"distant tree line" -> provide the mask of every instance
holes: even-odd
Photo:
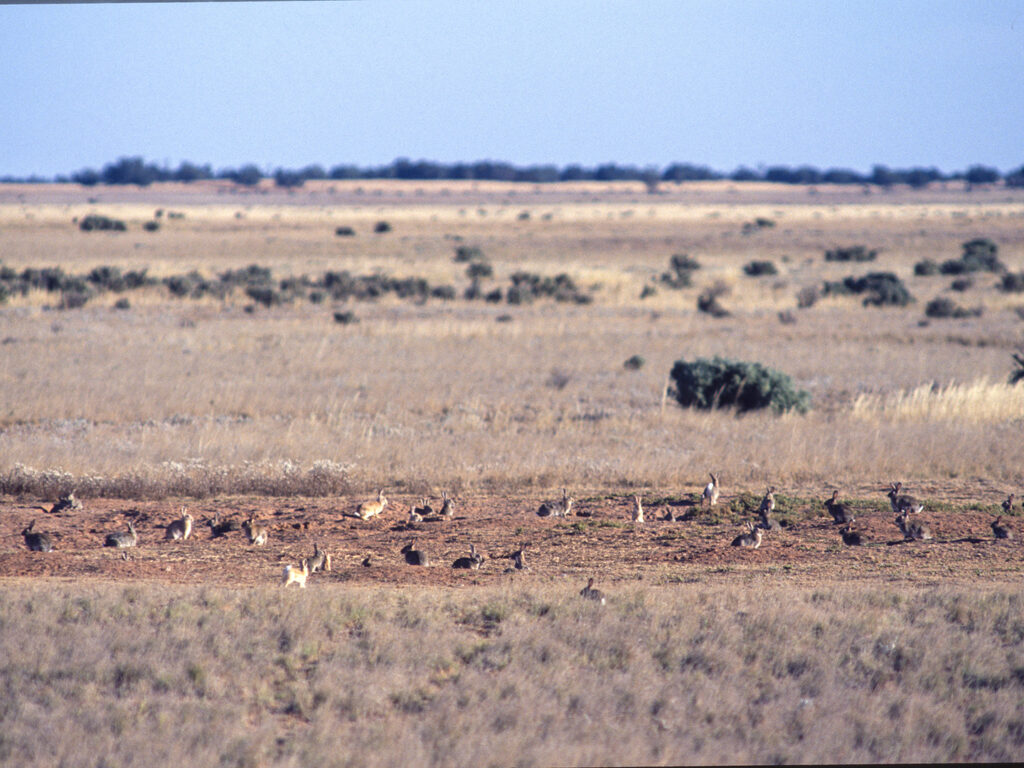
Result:
[[[91,186],[99,184],[145,186],[155,182],[189,182],[213,179],[229,180],[241,185],[254,186],[265,178],[272,178],[279,187],[299,187],[309,180],[390,179],[421,180],[483,180],[537,183],[576,181],[642,181],[652,190],[662,183],[715,180],[756,181],[806,185],[839,184],[858,184],[885,187],[904,185],[919,188],[937,181],[958,180],[970,185],[1003,182],[1010,187],[1024,187],[1024,165],[1004,175],[996,168],[973,164],[967,170],[945,174],[933,167],[925,168],[894,169],[876,164],[868,174],[841,168],[823,170],[807,165],[795,167],[778,165],[755,169],[741,166],[728,175],[700,164],[672,163],[663,169],[610,163],[589,167],[574,164],[561,167],[552,164],[521,166],[495,161],[447,164],[424,160],[397,159],[388,165],[371,167],[343,164],[327,169],[317,163],[298,169],[279,168],[267,173],[254,164],[214,171],[210,164],[200,165],[185,161],[175,168],[145,161],[143,157],[123,157],[99,170],[87,168],[51,180],[36,175],[25,178],[0,177],[3,182],[38,183],[51,181]]]

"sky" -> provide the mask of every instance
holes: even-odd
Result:
[[[402,157],[449,163],[489,159],[521,165],[613,163],[660,167],[683,161],[722,171],[780,165],[869,170],[877,163],[900,169],[923,165],[951,173],[979,163],[1006,172],[1024,166],[1024,0],[387,0],[298,2],[151,3],[0,5],[0,176],[58,175],[132,156],[175,167],[182,161],[211,164],[215,170],[255,163],[264,170],[347,164],[375,167]]]

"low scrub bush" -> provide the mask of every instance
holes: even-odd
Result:
[[[930,318],[940,319],[949,318],[957,319],[982,316],[983,311],[981,307],[969,309],[960,306],[948,298],[942,297],[938,297],[929,302],[925,308],[925,315]]]
[[[942,274],[957,275],[983,271],[995,273],[1006,273],[1006,266],[998,259],[998,245],[988,238],[978,238],[966,242],[962,244],[963,251],[960,258],[943,262],[939,269]]]
[[[100,230],[111,231],[126,231],[127,227],[123,221],[101,215],[93,214],[84,218],[79,224],[80,229],[87,232]]]
[[[670,257],[669,270],[663,273],[660,278],[661,282],[669,288],[678,289],[686,288],[692,286],[692,273],[700,268],[700,264],[689,256],[685,254],[677,254]]]
[[[683,407],[696,407],[704,409],[735,407],[739,413],[769,407],[777,413],[793,410],[803,414],[809,409],[810,397],[808,392],[797,389],[788,375],[760,364],[726,359],[717,356],[711,359],[699,358],[692,362],[677,361],[669,374],[674,383],[672,394]]]
[[[728,287],[721,283],[717,283],[707,288],[698,296],[697,303],[697,309],[702,312],[709,314],[713,317],[718,318],[728,317],[730,313],[719,301],[719,297],[728,293]]]
[[[901,280],[894,273],[880,272],[858,277],[849,276],[838,282],[825,282],[823,291],[825,295],[836,295],[867,294],[863,301],[864,306],[905,306],[915,300]]]
[[[629,370],[638,370],[645,365],[645,358],[639,355],[633,355],[623,363],[623,367]]]
[[[375,224],[374,228],[374,232],[380,234],[384,233],[388,233],[392,231],[392,227],[390,223],[386,221],[380,221]]]
[[[752,277],[769,276],[777,275],[778,271],[773,262],[768,260],[755,260],[746,264],[743,268],[745,274]]]
[[[347,226],[340,226],[335,229],[335,235],[343,237],[350,237],[356,235],[354,228]]]
[[[926,259],[916,263],[914,269],[914,274],[917,276],[933,276],[940,273],[940,268],[937,262],[930,259]]]
[[[1008,273],[1004,274],[999,286],[1002,291],[1017,293],[1024,292],[1024,271],[1017,273]]]
[[[825,261],[842,262],[866,262],[875,260],[878,253],[877,249],[870,250],[861,245],[847,247],[841,247],[825,251]]]
[[[485,261],[485,257],[482,249],[476,246],[457,246],[455,252],[454,261],[458,263],[465,263],[477,261]]]

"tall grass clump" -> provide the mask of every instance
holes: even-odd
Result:
[[[856,418],[871,420],[929,422],[997,423],[1018,420],[1024,416],[1024,388],[1016,387],[1011,383],[991,382],[985,378],[969,383],[952,383],[945,386],[923,385],[907,391],[903,390],[886,395],[874,394],[860,394],[853,403],[852,412]]]

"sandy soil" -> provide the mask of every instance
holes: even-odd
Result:
[[[1024,572],[1024,550],[1019,539],[995,542],[990,527],[993,514],[960,506],[970,499],[969,487],[947,487],[941,497],[927,497],[940,511],[925,510],[921,516],[936,535],[931,542],[904,542],[880,493],[852,502],[866,546],[846,547],[820,502],[798,504],[777,517],[786,527],[766,535],[757,551],[730,546],[744,518],[726,509],[732,497],[725,493],[714,513],[699,509],[688,497],[648,500],[643,526],[630,523],[630,493],[579,497],[567,518],[539,518],[535,512],[543,498],[470,495],[456,499],[455,519],[407,524],[409,508],[418,499],[398,494],[390,498],[385,514],[366,522],[349,515],[363,498],[272,499],[256,497],[213,499],[186,503],[197,522],[193,536],[185,542],[165,541],[164,526],[178,516],[179,502],[86,499],[79,511],[51,514],[33,505],[52,506],[32,499],[0,498],[0,578],[47,577],[61,579],[122,580],[229,586],[270,585],[279,580],[283,566],[312,553],[314,541],[332,554],[333,571],[312,577],[310,586],[325,582],[401,585],[465,586],[496,583],[511,578],[582,580],[593,574],[600,583],[747,580],[770,573],[805,584],[866,579],[1020,582]],[[271,530],[268,544],[254,547],[240,530],[215,538],[205,521],[215,515],[240,521],[252,513]],[[20,530],[34,518],[36,531],[52,533],[57,544],[53,553],[29,552],[23,544]],[[139,532],[139,546],[128,551],[102,547],[106,533],[125,529],[131,519]],[[467,554],[471,542],[488,557],[479,571],[453,570],[452,561]],[[399,549],[412,540],[431,557],[430,568],[406,565]],[[529,571],[509,573],[509,554],[524,546]],[[671,513],[673,521],[659,519]]]

